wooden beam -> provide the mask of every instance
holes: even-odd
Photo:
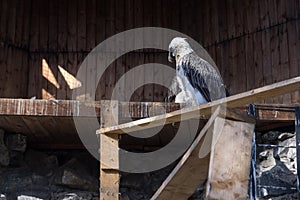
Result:
[[[206,124],[202,129],[199,134],[190,147],[183,156],[179,162],[161,186],[152,197],[151,200],[166,200],[173,199],[184,200],[191,196],[196,189],[202,183],[206,180],[208,175],[209,159],[209,153],[200,159],[199,154],[202,144],[204,140],[203,137],[206,133],[213,123],[215,119],[220,113],[220,109],[219,106],[212,115]]]
[[[251,157],[252,139],[254,132],[254,124],[229,120],[217,117],[214,123],[213,134],[210,157],[209,172],[207,183],[206,192],[207,199],[247,199],[248,193],[248,187],[250,163]]]
[[[190,119],[197,118],[201,115],[207,115],[211,113],[213,108],[219,105],[224,105],[231,108],[242,106],[248,104],[253,103],[295,91],[299,90],[300,86],[300,77],[296,77],[287,80],[259,88],[245,92],[222,99],[218,100],[205,104],[172,112],[166,114],[148,118],[135,121],[132,122],[106,128],[102,128],[97,131],[97,134],[106,133],[114,133],[121,134],[135,131],[139,131],[143,130],[147,128],[151,128],[163,125]]]
[[[119,184],[120,180],[119,169],[119,135],[115,134],[106,135],[101,133],[100,138],[100,199],[111,200],[119,200]],[[119,105],[117,101],[101,101],[101,106],[102,110],[101,115],[101,127],[106,127],[118,124],[118,109]],[[115,116],[112,114],[116,114]]]

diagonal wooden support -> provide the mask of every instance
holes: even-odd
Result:
[[[300,90],[300,77],[296,77],[287,80],[259,88],[235,95],[208,103],[193,107],[172,112],[166,114],[148,118],[143,119],[132,122],[114,126],[102,128],[97,131],[98,134],[105,133],[115,133],[122,134],[130,132],[139,131],[144,130],[146,125],[147,128],[151,128],[163,125],[190,119],[197,118],[201,115],[206,115],[211,114],[211,109],[219,105],[224,105],[231,108],[237,107],[271,98],[299,90]]]
[[[209,165],[209,154],[205,155],[203,158],[199,159],[199,152],[201,148],[203,141],[203,137],[211,126],[216,118],[220,112],[220,107],[218,107],[212,115],[208,121],[190,147],[176,166],[171,173],[163,183],[162,185],[153,196],[151,200],[185,199],[186,199],[195,191],[199,184],[204,182],[207,178]]]

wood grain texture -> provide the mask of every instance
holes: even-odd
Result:
[[[161,186],[152,197],[151,200],[166,200],[175,198],[181,200],[186,199],[192,195],[196,189],[201,184],[206,180],[208,175],[209,161],[209,153],[203,157],[199,158],[199,153],[201,149],[203,143],[205,139],[203,137],[207,132],[220,112],[219,106],[205,125],[201,130],[199,134],[190,147],[183,156],[167,178],[162,184]]]
[[[27,78],[17,81],[20,83],[6,83],[13,86],[24,85],[29,89],[24,96],[24,90],[6,93],[7,97],[29,97],[36,96],[42,99],[41,92],[44,87],[61,99],[71,99],[72,89],[54,89],[42,80],[40,70],[34,62],[43,58],[56,58],[57,62],[67,61],[64,67],[70,74],[75,75],[80,64],[93,47],[114,34],[137,27],[150,26],[155,26],[173,29],[189,35],[211,52],[217,52],[217,62],[225,82],[229,87],[232,94],[249,89],[283,80],[298,75],[299,67],[298,61],[296,68],[293,58],[298,58],[299,51],[294,44],[299,44],[299,1],[295,0],[234,1],[230,0],[226,1],[209,0],[199,1],[194,0],[190,1],[169,0],[145,2],[133,0],[125,1],[108,1],[104,0],[96,1],[65,0],[59,1],[15,0],[9,1],[5,0],[0,3],[0,44],[3,54],[7,55],[10,47],[23,50],[22,55],[12,48],[12,58],[19,56],[23,57],[9,62],[7,56],[3,62],[18,67],[8,71],[17,70],[17,74],[27,72]],[[96,95],[96,99],[109,99],[112,90],[119,77],[126,72],[128,64],[132,69],[134,64],[140,63],[140,59],[149,57],[152,50],[136,50],[141,55],[127,57],[114,63],[112,68],[105,76],[106,81],[99,86]],[[161,100],[162,96],[156,97],[160,93],[164,93],[163,88],[147,86],[138,90],[139,96],[136,100]],[[299,98],[293,94],[282,97],[265,101],[278,103],[300,102]],[[13,73],[5,74],[1,68],[0,80],[12,80],[17,78]],[[165,52],[155,52],[154,58],[160,57],[162,63],[167,63]],[[53,66],[54,73],[60,84],[64,84],[63,79]],[[247,77],[264,75],[261,83],[261,77],[253,82]],[[29,60],[26,64],[16,64],[21,62],[26,53]],[[240,73],[247,75],[237,77],[238,69],[242,69]],[[89,80],[91,73],[87,73],[85,80]],[[245,55],[240,54],[245,44]],[[88,88],[93,84],[89,83],[84,88]],[[262,54],[260,54],[259,46],[262,46]],[[4,83],[0,91],[5,90]],[[236,55],[229,53],[234,51]],[[4,93],[0,93],[1,98]]]
[[[139,120],[119,125],[106,128],[102,128],[97,131],[97,134],[107,133],[115,133],[122,134],[135,131],[140,131],[147,128],[151,128],[163,125],[181,121],[195,118],[199,118],[201,112],[201,115],[206,115],[210,113],[212,108],[216,106],[224,104],[230,108],[242,106],[251,103],[257,102],[263,100],[267,98],[274,97],[288,93],[298,90],[300,83],[300,77],[296,77],[291,79],[276,83],[266,86],[245,92],[235,95],[229,97],[224,99],[213,101],[213,102],[185,109],[166,114]]]
[[[208,178],[207,183],[207,189],[206,193],[207,199],[218,199],[222,200],[233,199],[247,199],[248,195],[248,187],[250,163],[251,157],[252,139],[254,132],[254,124],[234,121],[217,117],[214,122],[213,132],[212,136]],[[238,156],[234,153],[238,151]]]

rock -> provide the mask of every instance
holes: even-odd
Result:
[[[96,193],[90,192],[78,191],[76,191],[71,192],[62,192],[54,194],[53,195],[51,198],[52,199],[71,200],[99,200],[99,195]]]
[[[6,144],[9,149],[9,150],[14,151],[25,152],[27,145],[26,140],[26,136],[19,134],[7,134],[6,137]]]
[[[135,189],[140,190],[146,185],[150,178],[149,176],[151,175],[147,174],[124,174],[123,176],[122,174],[122,179],[120,183],[120,187],[127,188]]]
[[[285,195],[285,194],[294,193],[293,187],[294,188],[295,187],[297,180],[296,176],[286,168],[286,166],[281,162],[276,160],[276,164],[274,167],[267,171],[265,171],[261,173],[257,177],[257,184],[262,186],[258,188],[259,197],[265,197]]]
[[[44,199],[37,198],[32,196],[22,195],[20,196],[19,197],[18,195],[17,200],[42,200]]]
[[[278,137],[278,140],[283,141],[287,139],[291,138],[295,136],[295,133],[283,132],[285,133],[281,133]]]
[[[292,172],[296,175],[297,173],[297,168],[296,163],[297,165],[296,158],[297,160],[296,148],[289,148],[291,147],[295,147],[296,145],[296,137],[294,134],[293,137],[287,139],[281,142],[279,142],[279,146],[284,146],[282,147],[278,147],[277,150],[277,154],[274,156],[278,159]]]
[[[4,194],[0,194],[0,200],[6,200],[6,196]]]
[[[5,134],[4,130],[0,129],[0,165],[4,166],[8,166],[10,162],[9,153],[8,149],[5,144],[4,141],[4,134]]]
[[[257,166],[257,169],[258,167],[260,173],[267,171],[274,167],[276,164],[275,158],[273,156],[273,149],[268,149],[260,153],[259,154],[259,162]]]
[[[58,167],[58,160],[56,156],[54,155],[48,155],[48,154],[32,150],[28,150],[25,154],[25,158],[24,159],[26,163],[26,164],[30,169],[34,170],[37,174],[45,176],[50,176],[52,175],[55,168]]]
[[[99,185],[97,181],[97,177],[92,177],[85,168],[82,164],[75,159],[72,159],[64,165],[62,166],[56,171],[52,182],[55,184],[60,185],[69,186],[67,187],[74,188],[83,190],[94,191],[98,191]]]
[[[276,131],[270,131],[266,133],[261,135],[261,139],[263,143],[270,144],[277,144],[278,142],[278,138],[281,133],[282,132]]]

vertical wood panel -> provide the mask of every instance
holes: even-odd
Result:
[[[263,28],[269,27],[269,13],[268,0],[261,0],[263,1],[258,1],[259,3],[259,9],[260,23],[260,27]]]
[[[32,10],[32,2],[31,0],[27,0],[26,2],[25,0],[24,9],[23,21],[22,36],[21,41],[22,47],[24,47],[28,52],[29,48],[29,44],[30,38],[29,38],[31,26],[30,25],[30,21],[31,23],[30,17]]]
[[[276,28],[271,29],[271,36],[270,40],[271,50],[271,62],[272,72],[273,82],[277,82],[279,81],[281,76],[280,72],[279,57],[280,56],[279,51],[279,44],[278,31],[278,27],[274,27]],[[279,103],[282,102],[282,98],[278,97],[279,98],[274,98],[274,101]]]
[[[199,1],[141,1],[137,0],[121,1],[95,1],[65,0],[59,1],[14,0],[0,2],[0,67],[0,80],[5,82],[0,90],[8,95],[22,96],[27,89],[20,89],[25,84],[28,89],[28,97],[40,95],[42,87],[60,99],[71,98],[71,90],[56,67],[60,65],[71,74],[75,76],[79,66],[88,52],[98,43],[116,33],[136,27],[149,26],[159,26],[175,29],[191,36],[205,46],[209,46],[208,49],[217,62],[225,81],[229,86],[232,94],[237,92],[282,80],[299,74],[300,69],[299,52],[299,20],[291,21],[300,16],[299,0],[286,1],[282,0],[226,1],[209,0]],[[150,61],[167,62],[165,54],[151,54],[151,50],[140,50],[132,54],[116,61],[106,75],[106,80],[98,90],[96,96],[109,98],[115,83],[126,71],[126,65],[131,68],[139,64]],[[154,100],[161,99],[164,94],[161,87],[148,85],[137,91],[138,100],[149,98]],[[57,89],[45,79],[42,78],[41,69],[41,58],[46,59],[61,87]],[[288,94],[282,100],[278,98],[275,102],[296,102],[296,92],[290,98]],[[97,72],[87,71],[86,79],[92,81]],[[14,78],[19,77],[21,73],[27,73],[28,77],[13,83]],[[15,88],[15,92],[8,92],[4,85]],[[22,49],[23,53],[13,48],[9,49],[8,44]],[[90,88],[94,85],[90,82],[83,87]],[[237,74],[245,73],[246,80]],[[144,75],[138,77],[143,80]],[[221,41],[225,43],[217,43]]]
[[[104,3],[100,1],[97,1],[96,4],[96,43],[97,45],[105,39],[105,18],[104,16],[106,7],[102,4]],[[104,99],[105,95],[105,77],[102,77],[97,84],[96,96],[96,100],[99,100]],[[102,58],[101,52],[100,52],[96,54],[97,58],[97,60],[96,65],[97,63],[97,69],[101,67],[100,64],[100,60],[106,58]],[[98,75],[98,72],[96,72],[96,75]]]
[[[261,32],[256,32],[253,37],[253,41],[254,61],[254,65],[253,67],[255,75],[255,84],[254,82],[255,88],[262,87],[263,85],[264,78],[263,76],[263,72],[262,55],[262,37]],[[259,102],[262,103],[264,102]]]
[[[6,40],[10,43],[15,44],[16,25],[17,20],[16,5],[17,4],[16,0],[10,0],[9,3],[8,12],[8,16],[7,21],[8,19],[7,30],[7,36]]]
[[[300,45],[297,41],[297,35],[294,33],[297,33],[297,27],[296,22],[291,22],[287,24],[287,35],[288,41],[289,63],[289,67],[290,77],[296,77],[298,74],[299,76],[297,53],[299,50],[299,45]],[[291,94],[291,103],[297,103],[297,100],[300,99],[300,95],[299,91],[298,91]]]
[[[67,58],[67,66],[68,72],[74,76],[76,76],[77,70],[77,55],[76,50],[77,52],[77,1],[72,0],[68,0],[67,20],[68,33],[67,36],[67,51],[68,49]],[[74,91],[69,88],[68,87],[67,94],[67,99],[72,99],[72,92]]]
[[[254,55],[253,42],[253,35],[249,35],[245,37],[245,62],[246,74],[246,78],[247,90],[252,89],[255,87],[255,73],[253,69],[254,65],[254,58],[253,53]]]
[[[272,71],[271,51],[271,44],[270,46],[271,38],[271,31],[269,30],[265,30],[267,31],[262,32],[262,58],[263,62],[262,62],[264,81],[264,85],[267,85],[272,83],[273,82]],[[272,103],[273,101],[272,99],[268,99],[264,102],[268,103]]]
[[[228,0],[226,5],[227,11],[227,20],[228,32],[228,36],[229,38],[233,38],[235,34],[234,16],[233,0]]]
[[[236,46],[238,54],[237,56],[236,69],[237,67],[236,72],[234,76],[237,80],[237,89],[236,93],[240,93],[241,92],[246,91],[247,86],[246,77],[247,79],[246,73],[245,57],[245,39],[243,38],[238,38],[237,41],[237,46]]]
[[[58,10],[57,41],[57,51],[62,53],[58,53],[58,61],[57,66],[61,66],[64,70],[69,71],[68,68],[67,55],[69,54],[65,53],[67,50],[67,45],[68,25],[68,0],[60,0],[58,6]],[[60,88],[58,89],[56,98],[59,99],[69,99],[67,98],[68,88],[68,84],[67,84],[65,79],[60,72],[58,72],[57,77],[58,83],[60,84]]]
[[[24,25],[23,23],[25,7],[26,2],[24,1],[18,1],[16,5],[16,19],[15,36],[15,42],[14,42],[16,46],[21,47],[22,47],[22,41],[21,43],[22,37],[23,25]]]
[[[219,37],[222,42],[228,38],[227,21],[227,12],[229,12],[227,8],[226,7],[226,1],[218,1],[217,8],[218,6],[217,10],[219,21]]]
[[[288,55],[289,53],[287,37],[287,28],[286,24],[284,24],[280,27],[279,32],[279,40],[280,58],[280,73],[281,75],[280,80],[284,80],[289,78],[290,77],[289,66],[289,57]],[[285,94],[287,95],[283,95],[283,102],[290,103],[291,101],[291,95],[289,94]]]
[[[270,26],[272,26],[278,23],[277,14],[277,4],[276,0],[268,0],[269,14],[269,20]]]

